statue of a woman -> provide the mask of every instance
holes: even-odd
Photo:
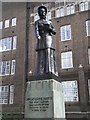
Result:
[[[56,33],[56,32],[53,26],[52,25],[51,21],[49,21],[46,19],[47,9],[45,6],[40,6],[38,9],[38,14],[40,18],[40,19],[35,22],[35,32],[37,40],[37,45],[36,49],[37,53],[37,74],[49,74],[47,73],[57,74],[56,65],[54,52],[55,50],[53,44],[52,38],[52,34],[55,35]]]

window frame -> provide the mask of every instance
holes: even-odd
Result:
[[[9,96],[9,104],[14,104],[14,85],[10,85]]]
[[[88,48],[88,65],[90,65],[90,48]]]
[[[78,88],[78,84],[77,80],[69,80],[67,81],[62,81],[62,83],[64,94],[64,101],[67,102],[79,102],[79,97]],[[66,85],[66,89],[65,87]],[[72,96],[72,100],[71,98]],[[71,83],[70,84],[70,82],[71,82]],[[67,83],[68,83],[68,84],[67,85]],[[71,90],[71,91],[70,92],[70,90]],[[74,90],[75,90],[75,91],[74,92]],[[71,94],[73,95],[70,95]],[[70,101],[70,99],[71,99],[71,100]],[[75,99],[77,100],[74,100]]]
[[[61,36],[61,41],[67,41],[72,39],[71,25],[69,24],[69,25],[65,25],[60,27],[60,36]],[[70,38],[67,37],[69,31],[69,36],[70,36]],[[68,31],[68,30],[70,30]],[[70,29],[69,28],[70,28]]]
[[[3,21],[0,21],[0,30],[4,29],[3,28]]]
[[[80,12],[86,11],[89,10],[89,2],[87,1],[83,2],[80,2],[79,4],[79,8]],[[87,3],[87,4],[86,5],[86,3]]]
[[[16,61],[17,60],[13,59],[11,65],[11,75],[14,75],[16,70]]]
[[[3,85],[5,86],[0,86],[0,105],[7,104],[14,104],[14,85]],[[12,88],[12,89],[11,90],[11,88]],[[4,99],[3,100],[3,98],[4,98]]]
[[[10,21],[11,20],[7,19],[3,22],[5,22],[4,27],[5,28],[9,28],[10,26]]]
[[[17,46],[17,36],[15,36],[17,35],[13,36],[13,41],[12,39],[13,44],[12,49],[15,50],[16,50]]]
[[[62,52],[61,55],[61,69],[68,69],[73,68],[73,55],[72,51],[65,51],[67,52]]]
[[[11,23],[12,27],[16,26],[17,22],[17,18],[15,16],[13,19],[12,17]]]
[[[0,97],[1,101],[0,104],[8,104],[8,99],[9,91],[9,86],[7,85],[3,86],[0,86],[0,94],[1,92]],[[7,87],[7,91],[6,89]],[[3,98],[4,96],[4,100]],[[6,100],[7,102],[5,102]]]
[[[16,60],[14,59],[12,60],[5,61],[4,59],[4,61],[0,61],[0,76],[14,75],[16,70]]]
[[[89,36],[90,36],[90,29],[89,31],[90,27],[90,20],[86,20],[86,35]]]

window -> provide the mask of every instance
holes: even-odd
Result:
[[[87,1],[85,2],[81,2],[79,6],[80,7],[80,11],[85,11],[89,9],[89,2]]]
[[[13,50],[17,49],[16,48],[17,40],[17,36],[13,36]]]
[[[61,7],[60,10],[60,16],[63,17],[64,15],[64,7]]]
[[[57,8],[55,13],[55,17],[63,17],[64,15],[64,8],[62,7],[58,8]]]
[[[1,70],[2,75],[5,75],[6,65],[6,61],[3,61],[2,64],[2,70],[1,68],[2,72]]]
[[[10,73],[10,61],[0,61],[0,65],[1,63],[0,68],[0,75],[9,75]]]
[[[47,11],[47,15],[46,16],[47,20],[50,20],[51,18],[51,3],[47,3],[49,4],[44,4],[45,7],[46,5]]]
[[[90,100],[90,79],[88,79],[88,86],[89,98],[89,102]]]
[[[48,11],[47,14],[46,18],[48,19],[46,20],[50,20],[51,18],[51,11]]]
[[[10,74],[10,61],[6,61],[6,63],[5,74],[8,75]]]
[[[1,39],[0,42],[0,52],[8,51],[12,49],[15,50],[16,49],[17,41],[17,36],[12,36],[14,37],[9,37]]]
[[[73,60],[72,55],[72,51],[68,51],[70,52],[65,52],[61,53],[61,68],[63,69],[72,68],[73,66]]]
[[[6,50],[11,50],[11,45],[12,39],[13,38],[9,37],[7,38],[6,39]]]
[[[8,100],[9,88],[8,86],[0,86],[0,104],[8,104]]]
[[[89,3],[87,2],[85,2],[85,10],[88,10],[89,8]]]
[[[2,61],[0,61],[0,75],[2,75]]]
[[[14,85],[9,85],[11,86],[6,85],[8,86],[0,86],[0,104],[13,104],[14,94]]]
[[[55,2],[55,9],[56,7],[55,13],[55,17],[63,17],[64,15],[64,8],[61,4],[60,2]]]
[[[38,13],[35,13],[34,18],[34,22],[38,20],[39,18],[39,17]]]
[[[38,6],[36,7],[34,7],[34,22],[38,20],[39,18],[38,11],[37,13]]]
[[[60,2],[55,2],[55,16],[56,18],[60,17]]]
[[[14,73],[15,75],[15,60],[12,60],[11,71],[12,76]]]
[[[12,21],[12,26],[16,26],[16,18],[13,18]]]
[[[10,75],[10,70],[12,75],[15,74],[15,60],[12,60],[12,62],[10,61],[0,61],[0,76]]]
[[[90,20],[86,21],[86,32],[87,36],[90,36]]]
[[[8,28],[9,26],[9,20],[5,20],[5,28]]]
[[[70,6],[67,6],[67,15],[70,15]]]
[[[4,28],[3,27],[3,21],[0,21],[0,29]]]
[[[60,17],[60,8],[56,8],[55,13],[55,17],[58,17],[56,18]]]
[[[89,66],[90,64],[90,48],[88,48],[88,56]]]
[[[75,12],[75,5],[68,5],[67,8],[67,15],[74,14]]]
[[[74,14],[75,12],[75,5],[71,5],[71,14]]]
[[[80,4],[80,11],[84,11],[84,3],[82,1]]]
[[[75,80],[73,81],[68,81],[62,82],[64,94],[64,101],[69,102],[78,102],[78,88],[77,81]]]
[[[61,40],[62,41],[71,40],[71,25],[65,25],[67,26],[63,26],[60,28]]]
[[[0,41],[0,52],[7,51],[7,50],[11,50],[11,46],[12,38],[10,37],[2,39]]]
[[[14,85],[10,85],[10,93],[9,100],[9,104],[13,104],[14,98]]]

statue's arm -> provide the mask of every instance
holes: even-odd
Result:
[[[50,24],[50,29],[51,33],[55,35],[56,33],[56,31],[51,22]]]
[[[41,37],[39,34],[38,25],[38,21],[36,21],[35,24],[35,34],[37,39],[40,39]]]

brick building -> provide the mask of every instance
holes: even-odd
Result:
[[[56,36],[53,36],[53,41],[55,45],[56,51],[56,59],[59,75],[63,85],[65,105],[66,107],[66,118],[90,118],[90,0],[86,0],[78,2],[57,2],[43,3],[47,7],[48,11],[47,15],[47,19],[50,19],[53,23],[57,32]],[[24,115],[24,111],[25,105],[24,106],[25,99],[26,81],[30,75],[34,75],[36,66],[36,54],[35,50],[36,46],[36,40],[34,32],[34,22],[38,19],[37,8],[41,3],[32,2],[28,3],[22,2],[20,3],[16,2],[12,3],[8,2],[6,3],[2,3],[2,16],[0,19],[0,75],[0,82],[2,82],[0,88],[0,104],[2,104],[2,113],[7,116],[8,115],[18,115],[22,119]]]

